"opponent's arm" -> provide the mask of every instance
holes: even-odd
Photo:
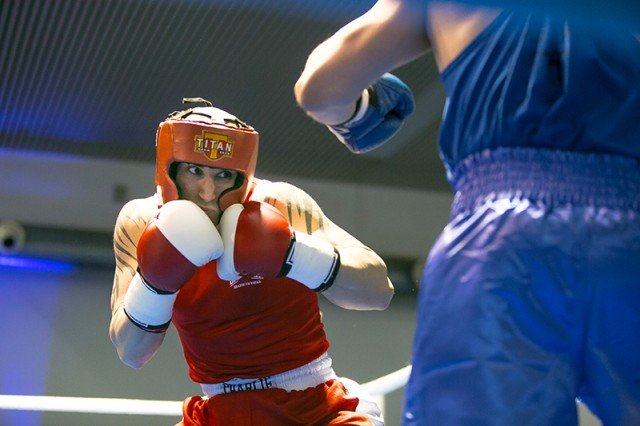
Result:
[[[232,206],[226,210],[221,221],[221,232],[226,250],[218,262],[218,272],[222,278],[231,280],[243,275],[260,275],[264,277],[286,276],[295,280],[315,291],[321,291],[331,301],[337,305],[349,309],[370,310],[381,310],[387,307],[393,295],[393,287],[387,276],[386,266],[378,255],[328,219],[314,200],[302,190],[286,183],[269,184],[269,191],[263,195],[254,193],[253,200],[261,200]]]
[[[222,252],[222,242],[216,228],[201,209],[190,201],[178,200],[167,203],[151,218],[147,209],[140,209],[140,203],[129,203],[119,215],[114,238],[114,248],[116,255],[116,271],[112,296],[112,319],[110,327],[110,337],[124,363],[135,368],[141,367],[155,354],[162,342],[171,319],[173,304],[181,287],[192,277],[197,268],[220,256]]]
[[[379,0],[368,12],[343,27],[331,37],[322,43],[310,54],[303,71],[295,85],[294,91],[297,102],[310,116],[321,123],[332,125],[343,123],[353,117],[356,109],[356,103],[365,89],[376,81],[385,73],[411,61],[428,51],[430,46],[426,31],[426,2],[421,0]]]

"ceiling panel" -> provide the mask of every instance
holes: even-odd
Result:
[[[327,130],[310,119],[296,106],[292,88],[310,51],[342,25],[369,8],[374,1],[274,1],[63,0],[3,0],[0,5],[0,147],[79,154],[88,156],[154,162],[154,137],[157,124],[171,111],[181,109],[181,97],[204,97],[253,125],[261,134],[259,171],[265,174],[439,190],[449,190],[437,152],[436,141],[443,96],[432,56],[399,69],[396,73],[413,88],[417,102],[416,112],[390,145],[369,155],[351,155]]]

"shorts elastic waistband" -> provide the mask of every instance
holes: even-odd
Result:
[[[337,377],[332,367],[332,359],[325,353],[320,357],[313,361],[300,367],[276,375],[247,379],[234,378],[225,382],[213,384],[201,384],[204,395],[211,396],[239,392],[276,388],[288,391],[301,390],[313,387],[326,382]]]
[[[467,157],[450,170],[449,177],[455,191],[453,213],[471,210],[490,198],[520,198],[543,203],[550,206],[567,204],[640,210],[640,160],[629,157],[615,156],[604,154],[528,149],[501,149],[483,151]]]

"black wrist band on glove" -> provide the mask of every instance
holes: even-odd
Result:
[[[152,333],[162,333],[166,332],[169,327],[171,320],[164,324],[156,325],[152,325],[144,324],[134,318],[123,308],[123,311],[129,320],[136,326],[144,331]]]
[[[278,277],[286,277],[292,267],[292,263],[288,260],[290,260],[290,254],[296,241],[296,236],[294,231],[292,235],[289,245],[286,252],[285,261],[278,275]]]
[[[348,122],[352,120],[358,113],[361,107],[362,99],[363,99],[362,95],[360,95],[357,100],[355,104],[355,108],[353,113],[349,118],[349,119],[344,122]]]
[[[341,264],[340,255],[337,249],[333,248],[336,255],[335,264],[331,273],[327,280],[318,287],[312,290],[319,293],[323,292],[332,286],[338,273]]]
[[[176,292],[162,290],[158,289],[149,283],[149,282],[144,276],[141,271],[139,267],[137,269],[138,275],[139,273],[142,278],[142,280],[145,286],[157,294],[162,295],[168,295],[173,294]]]
[[[331,125],[328,127],[335,127],[339,128],[343,126],[348,126],[354,122],[358,121],[364,114],[369,104],[371,104],[371,94],[375,92],[372,85],[363,90],[363,91],[356,101],[354,111],[352,115],[345,121],[339,124]]]

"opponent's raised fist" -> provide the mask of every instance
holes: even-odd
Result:
[[[345,123],[327,126],[338,138],[344,144],[354,153],[363,153],[373,150],[391,138],[400,129],[405,119],[414,111],[414,101],[412,93],[408,86],[394,75],[386,73],[364,91],[358,103],[354,116]]]
[[[173,307],[178,291],[194,274],[198,267],[218,258],[223,252],[222,240],[216,228],[204,212],[194,203],[184,200],[177,200],[166,203],[144,229],[138,242],[137,249],[138,271],[133,277],[124,298],[124,312],[135,325],[148,332],[163,332],[169,327]]]
[[[218,273],[221,278],[229,281],[236,280],[243,276],[259,276],[263,278],[286,276],[300,282],[313,290],[322,291],[331,285],[339,267],[339,254],[330,243],[307,234],[293,230],[281,212],[271,205],[255,201],[250,201],[243,204],[235,204],[226,209],[220,221],[220,231],[224,246],[224,252],[218,260]]]

